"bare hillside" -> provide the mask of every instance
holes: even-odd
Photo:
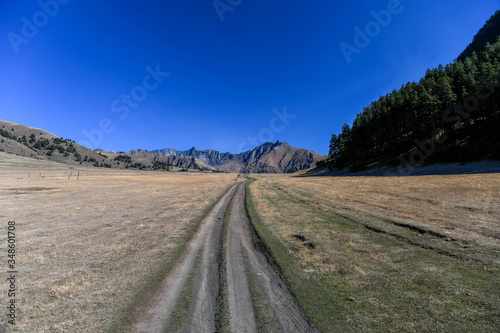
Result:
[[[177,171],[181,169],[192,169],[214,171],[215,169],[194,158],[167,158],[141,150],[131,154],[123,152],[117,153],[89,149],[69,139],[64,139],[44,130],[11,122],[0,120],[0,151],[20,156],[43,160],[52,161],[71,165],[84,167],[89,166],[95,167],[128,169]]]

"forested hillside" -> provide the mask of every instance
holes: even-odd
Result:
[[[468,57],[472,56],[472,52],[481,53],[485,47],[487,43],[493,44],[497,41],[497,37],[500,36],[500,10],[493,15],[479,31],[474,37],[473,40],[457,59],[457,60],[464,61]]]
[[[352,171],[362,170],[374,162],[384,162],[389,165],[399,165],[403,159],[413,165],[438,162],[463,162],[477,160],[487,157],[500,158],[500,87],[498,83],[500,78],[500,40],[498,36],[493,44],[486,43],[479,54],[472,50],[471,56],[437,68],[427,70],[425,77],[418,82],[411,82],[373,102],[358,115],[351,126],[345,124],[342,129],[342,133],[333,135],[330,144],[328,164],[332,167],[342,169],[347,167]],[[476,37],[468,49],[477,49],[479,45],[491,31],[498,31],[500,24],[498,10]]]

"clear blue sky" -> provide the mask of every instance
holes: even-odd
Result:
[[[357,114],[372,101],[407,82],[421,79],[426,69],[453,61],[487,20],[500,6],[500,0],[463,1],[439,0],[401,0],[398,7],[395,0],[371,1],[276,1],[220,0],[217,11],[212,0],[184,0],[114,1],[41,0],[47,4],[44,12],[38,1],[2,0],[0,4],[0,119],[45,129],[59,136],[108,150],[154,149],[168,147],[179,149],[197,148],[236,152],[250,149],[268,139],[285,141],[292,145],[326,154],[331,134],[338,133],[345,122],[351,124]],[[355,26],[364,31],[368,23],[370,42],[358,40],[357,53],[352,53],[348,62],[341,49],[341,42],[355,47]],[[379,12],[389,7],[393,12],[389,21],[375,24],[371,11]],[[283,114],[285,106],[289,118],[277,117],[276,112]]]

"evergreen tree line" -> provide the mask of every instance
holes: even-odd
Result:
[[[472,53],[475,52],[478,54],[482,52],[484,47],[488,43],[492,44],[496,42],[498,36],[500,36],[500,10],[497,10],[495,14],[490,18],[474,37],[472,42],[468,46],[456,60],[463,61],[468,57],[472,56]]]
[[[425,77],[418,82],[411,82],[373,102],[358,115],[351,126],[345,124],[340,135],[333,134],[330,142],[329,159],[332,166],[340,169],[348,167],[353,171],[364,169],[369,163],[383,160],[392,165],[400,164],[401,156],[413,164],[440,162],[462,162],[480,159],[488,155],[500,157],[500,85],[500,36],[494,44],[487,43],[480,54],[474,52],[463,60],[457,60],[449,65],[427,70]]]

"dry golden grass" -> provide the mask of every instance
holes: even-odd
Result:
[[[461,238],[475,241],[480,245],[500,246],[500,174],[480,174],[474,175],[429,176],[409,177],[294,177],[279,175],[268,176],[267,180],[279,183],[281,188],[295,195],[303,195],[315,203],[318,209],[331,209],[392,219],[405,222],[456,238]],[[456,229],[446,229],[451,227]]]
[[[478,175],[399,177],[296,177],[285,175],[254,175],[257,180],[250,187],[255,207],[267,229],[274,234],[286,250],[278,260],[285,264],[283,269],[305,309],[324,331],[446,331],[487,332],[500,326],[500,311],[498,275],[500,270],[500,174]],[[280,253],[279,246],[271,244],[275,253]],[[356,301],[346,300],[352,296]]]
[[[179,240],[204,209],[234,181],[237,175],[219,174],[117,171],[100,169],[81,169],[79,181],[74,177],[67,179],[70,171],[67,167],[35,161],[22,164],[5,158],[0,160],[0,222],[6,227],[8,221],[16,221],[18,285],[20,290],[17,316],[18,323],[13,331],[26,332],[100,332],[108,328],[133,296],[137,283],[151,274],[179,244]],[[3,278],[0,284],[3,299],[8,288]]]

